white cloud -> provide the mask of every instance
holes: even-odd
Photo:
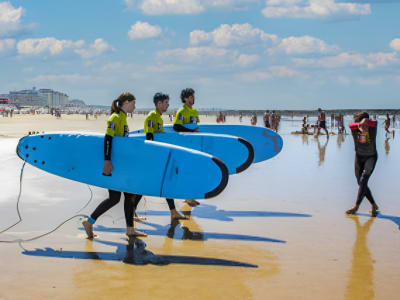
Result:
[[[297,71],[287,66],[272,66],[267,69],[268,70],[262,71],[254,71],[237,74],[234,76],[239,79],[250,82],[255,82],[269,80],[275,78],[290,78],[295,77],[300,75]]]
[[[390,46],[393,50],[398,51],[400,52],[400,38],[395,38],[397,39],[393,39],[390,43]]]
[[[38,83],[55,82],[64,82],[62,83],[68,82],[75,83],[77,82],[88,81],[92,79],[90,76],[78,74],[76,73],[74,74],[53,74],[41,75],[37,76],[32,79],[32,82]]]
[[[52,55],[56,55],[61,53],[67,49],[73,49],[80,48],[84,45],[84,41],[80,40],[75,42],[68,40],[58,40],[52,37],[45,37],[47,38],[28,39],[22,40],[18,42],[17,47],[18,53],[21,55],[39,55],[44,53],[48,53]]]
[[[99,68],[100,71],[103,72],[108,72],[121,69],[121,68],[126,65],[121,63],[122,62],[113,62],[104,65]]]
[[[287,66],[271,66],[269,69],[270,72],[273,77],[277,77],[281,78],[286,77],[293,77],[298,75],[298,72],[291,68]]]
[[[0,2],[0,36],[12,34],[18,32],[18,31],[23,29],[23,27],[20,23],[22,15],[23,15],[24,11],[22,7],[16,8],[14,8],[10,2]]]
[[[322,40],[311,36],[303,36],[301,37],[290,37],[282,39],[278,45],[274,48],[269,49],[267,52],[270,54],[277,52],[282,51],[289,55],[296,54],[301,54],[322,53],[324,54],[329,53],[333,53],[339,51],[339,47],[333,45],[329,45]]]
[[[226,47],[234,45],[244,45],[257,43],[264,42],[274,42],[278,40],[278,37],[275,35],[265,33],[264,31],[258,28],[254,28],[251,24],[246,23],[244,24],[232,24],[234,25],[223,24],[211,32],[207,33],[207,32],[200,30],[195,30],[190,33],[190,44],[193,45],[209,44],[213,44],[219,47]]]
[[[97,39],[87,48],[85,48],[85,41],[81,40],[76,41],[66,40],[58,40],[52,37],[47,37],[45,38],[27,39],[19,41],[17,44],[17,50],[20,55],[33,55],[31,56],[49,54],[53,56],[62,54],[68,51],[72,51],[79,55],[83,58],[89,58],[97,56],[107,51],[113,50],[113,48],[105,41],[101,38]]]
[[[157,57],[161,59],[174,59],[188,63],[192,62],[196,62],[213,61],[218,60],[222,58],[226,58],[231,53],[228,50],[219,48],[203,47],[193,47],[184,49],[182,48],[161,51],[157,53]]]
[[[15,43],[16,43],[14,39],[3,39],[5,40],[0,40],[0,54],[9,52],[15,48]]]
[[[236,65],[243,67],[247,67],[247,66],[255,64],[260,58],[258,55],[250,55],[242,54],[238,56],[235,62]]]
[[[153,26],[146,22],[137,21],[134,25],[132,25],[130,30],[128,33],[129,38],[133,40],[134,39],[140,39],[151,38],[159,36],[162,32],[162,29],[158,26]]]
[[[354,54],[344,52],[335,56],[324,57],[322,58],[309,59],[307,58],[297,58],[293,59],[293,60],[297,66],[308,67],[320,67],[333,69],[333,68],[356,67],[364,67],[368,69],[373,69],[377,67],[381,67],[394,65],[400,63],[400,59],[396,55],[396,53],[382,53],[384,52],[373,53],[366,55],[356,53]]]
[[[336,0],[266,0],[266,8],[262,10],[263,15],[268,18],[279,18],[283,17],[292,18],[319,18],[344,17],[366,15],[371,13],[371,9],[369,4],[347,3],[336,2]]]
[[[250,5],[255,4],[260,2],[260,0],[124,0],[127,7],[131,9],[137,9],[141,10],[144,14],[153,15],[176,14],[198,14],[210,9],[231,8],[234,10],[239,9],[247,9]]]
[[[114,51],[113,47],[112,47],[105,41],[101,38],[97,38],[94,42],[88,49],[81,49],[75,50],[75,52],[85,59],[90,58],[97,56],[99,56],[105,52]]]

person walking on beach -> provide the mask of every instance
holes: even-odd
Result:
[[[270,128],[271,127],[270,120],[269,121],[270,117],[269,111],[265,111],[263,117],[264,124],[266,128]]]
[[[388,112],[386,115],[386,118],[384,122],[385,126],[386,135],[391,133],[389,131],[390,125],[390,118]]]
[[[153,98],[153,101],[155,105],[155,109],[149,113],[145,119],[144,124],[144,131],[146,134],[146,140],[154,140],[154,134],[159,134],[164,133],[163,120],[161,116],[168,110],[169,104],[169,95],[161,93],[156,93]],[[175,220],[184,219],[186,218],[177,211],[175,206],[174,199],[167,198],[166,200],[170,210],[171,222]],[[134,207],[134,211],[136,211],[137,205],[142,197],[141,195],[135,195]]]
[[[319,115],[318,116],[318,126],[317,135],[316,133],[317,137],[320,133],[321,128],[324,129],[325,132],[328,139],[329,139],[329,134],[326,128],[326,116],[324,110],[323,112],[321,108],[318,108]]]
[[[173,129],[178,132],[198,132],[198,126],[194,129],[189,129],[182,125],[187,124],[198,124],[200,121],[199,117],[198,112],[193,106],[195,102],[195,91],[191,88],[186,88],[181,91],[180,97],[183,104],[183,107],[178,110],[175,117],[173,124]],[[199,202],[193,199],[186,199],[185,202],[192,206],[196,206],[200,204]]]
[[[375,217],[378,213],[379,209],[368,186],[368,181],[374,170],[378,156],[376,148],[377,122],[369,119],[369,114],[366,112],[361,112],[355,116],[354,121],[356,122],[349,124],[354,141],[356,155],[355,156],[355,174],[359,187],[355,206],[345,212],[348,214],[355,214],[357,211],[364,197],[366,197],[372,206],[371,215]]]
[[[114,136],[120,136],[127,137],[129,133],[129,129],[127,121],[127,113],[132,113],[135,108],[135,97],[131,93],[123,92],[117,99],[113,101],[111,108],[111,115],[107,122],[107,128],[104,140],[104,154],[105,158],[103,172],[103,176],[110,176],[113,169],[111,161],[112,142]],[[99,217],[115,205],[120,201],[121,193],[120,191],[108,190],[109,194],[109,197],[101,203],[97,207],[87,220],[82,223],[89,239],[94,239],[93,225]],[[135,230],[133,226],[134,204],[133,194],[124,192],[125,201],[124,204],[124,209],[126,225],[126,235],[146,236],[146,235]],[[115,157],[118,157],[117,152]]]

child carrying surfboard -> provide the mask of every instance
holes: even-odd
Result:
[[[180,108],[176,114],[173,124],[173,129],[178,132],[198,132],[198,127],[194,129],[190,129],[183,126],[183,124],[196,124],[200,123],[199,115],[197,110],[193,107],[195,100],[195,91],[191,88],[186,88],[181,91],[180,97],[183,104],[184,104],[182,108]],[[200,204],[199,202],[193,199],[186,199],[184,202],[192,206],[196,206]]]
[[[149,113],[145,119],[144,124],[144,131],[146,134],[146,140],[150,140],[154,141],[154,134],[164,133],[164,129],[162,115],[164,113],[168,110],[169,104],[169,95],[161,93],[156,93],[153,98],[153,101],[155,105],[155,109]],[[166,200],[170,210],[171,217],[171,221],[182,219],[187,219],[177,211],[175,206],[174,199],[168,198]],[[135,195],[136,200],[134,210],[136,211],[137,204],[142,197],[142,195]]]
[[[111,115],[108,119],[106,132],[104,140],[104,161],[103,176],[111,176],[113,169],[111,161],[112,142],[114,136],[118,136],[127,137],[129,133],[129,129],[127,121],[127,113],[133,113],[136,99],[131,93],[123,92],[117,99],[113,101],[111,108]],[[121,192],[109,189],[109,197],[99,204],[89,218],[82,223],[89,239],[94,239],[93,225],[100,216],[117,204],[120,200]],[[125,201],[124,204],[124,209],[126,225],[126,233],[129,237],[131,235],[140,236],[146,236],[146,234],[136,231],[133,226],[134,204],[133,194],[124,192]]]

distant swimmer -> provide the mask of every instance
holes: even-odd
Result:
[[[359,187],[356,201],[356,205],[352,208],[346,211],[347,214],[352,214],[356,213],[364,197],[366,197],[372,206],[371,215],[375,217],[378,213],[379,209],[368,186],[368,182],[371,175],[374,170],[378,157],[376,147],[377,122],[369,119],[369,114],[366,112],[361,112],[354,117],[355,122],[350,124],[349,126],[351,130],[354,141],[356,155],[355,158],[355,174]]]
[[[129,133],[129,129],[127,121],[127,114],[133,112],[135,108],[135,97],[130,93],[124,91],[117,99],[113,101],[111,109],[111,115],[107,122],[107,128],[104,140],[104,156],[105,158],[103,172],[103,176],[110,176],[113,169],[111,162],[112,141],[114,136],[118,136],[127,137]],[[89,218],[82,223],[89,239],[94,239],[93,225],[98,218],[120,201],[121,193],[120,191],[108,190],[110,197],[103,201],[94,211]],[[133,199],[133,194],[124,192],[125,201],[124,204],[124,209],[126,225],[126,233],[129,237],[131,235],[146,236],[142,233],[134,230],[133,223],[134,206]],[[116,153],[115,157],[118,157],[118,153]]]
[[[329,139],[329,134],[326,128],[326,116],[324,111],[320,108],[318,108],[319,115],[318,116],[318,129],[316,135],[318,136],[320,133],[321,128],[324,129],[325,132],[328,139]]]
[[[146,134],[146,140],[154,140],[154,134],[163,134],[164,130],[162,114],[168,110],[169,104],[169,95],[161,93],[156,93],[153,98],[155,109],[149,113],[145,119],[144,124],[144,131]],[[177,211],[175,206],[174,199],[166,199],[170,211],[171,221],[180,219],[184,219],[186,218]],[[142,195],[135,195],[134,207],[134,211],[136,211],[137,205]]]
[[[190,129],[183,126],[183,124],[196,124],[200,123],[199,115],[197,110],[193,106],[195,102],[195,91],[191,88],[186,88],[181,91],[180,97],[183,104],[183,107],[178,110],[175,117],[173,124],[173,129],[178,132],[198,132],[198,126],[194,129]],[[192,206],[196,206],[200,204],[199,202],[193,199],[188,199],[184,201]]]

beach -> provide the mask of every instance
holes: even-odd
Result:
[[[138,208],[138,213],[147,219],[136,224],[137,229],[148,234],[145,238],[126,240],[122,201],[97,220],[93,231],[98,235],[93,241],[87,239],[81,223],[82,215],[70,220],[50,234],[32,241],[8,243],[15,240],[28,240],[51,231],[68,219],[79,214],[89,215],[100,202],[107,197],[107,190],[72,181],[46,173],[29,165],[24,166],[19,207],[22,221],[0,236],[0,269],[0,299],[69,299],[146,298],[181,299],[190,297],[196,299],[397,299],[400,289],[397,285],[400,279],[400,209],[398,202],[400,187],[397,183],[400,144],[399,129],[394,129],[397,135],[386,139],[381,120],[378,127],[377,147],[379,159],[369,185],[381,211],[376,218],[370,217],[368,200],[364,200],[358,213],[353,216],[346,215],[345,210],[353,206],[358,188],[354,172],[354,144],[351,136],[334,135],[329,138],[289,134],[301,128],[301,119],[282,118],[280,131],[284,144],[282,152],[272,159],[255,164],[242,173],[230,176],[227,188],[217,197],[200,201],[201,205],[192,208],[179,199],[175,201],[178,209],[191,218],[171,224],[166,199],[145,196]],[[11,118],[0,118],[0,160],[1,166],[0,231],[18,221],[16,206],[19,193],[22,162],[14,152],[19,139],[30,131],[41,132],[73,131],[105,133],[106,115],[86,120],[84,115],[64,115],[59,119],[49,115],[16,115]],[[135,115],[127,121],[131,130],[143,128],[144,115]],[[201,123],[215,123],[215,116],[201,116]],[[239,118],[227,116],[226,123],[239,123]],[[242,124],[249,124],[249,117],[245,117]],[[165,115],[164,124],[171,123]]]

